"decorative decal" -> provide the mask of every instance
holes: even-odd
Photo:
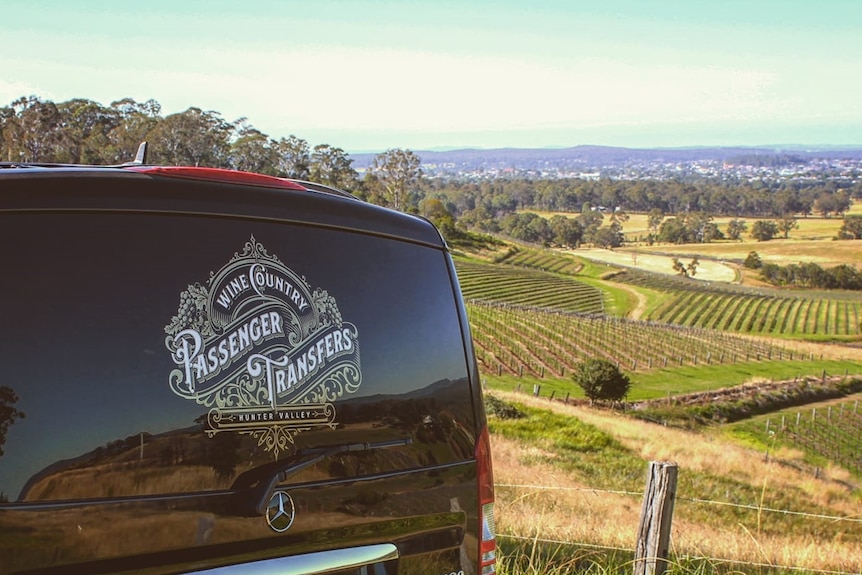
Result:
[[[209,408],[207,434],[211,437],[220,432],[230,431],[253,435],[258,443],[276,456],[286,450],[297,433],[316,427],[335,427],[335,409],[331,402],[344,395],[356,392],[361,384],[358,333],[354,325],[343,321],[334,298],[319,287],[312,292],[306,280],[287,267],[252,237],[242,250],[204,284],[194,283],[181,293],[178,312],[166,327],[166,346],[177,366],[169,376],[170,389],[179,396]]]

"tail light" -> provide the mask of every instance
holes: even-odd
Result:
[[[494,515],[494,488],[490,441],[487,426],[480,433],[475,450],[478,469],[478,490],[480,511],[479,522],[480,543],[479,547],[480,555],[480,575],[490,575],[496,573],[496,547]]]

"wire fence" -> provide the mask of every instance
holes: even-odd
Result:
[[[821,519],[836,522],[843,521],[862,524],[862,517],[836,516],[773,508],[743,504],[694,498],[676,497],[676,501],[680,501],[729,507],[771,513],[776,513],[789,516],[798,516],[815,519]],[[500,487],[545,490],[589,492],[631,496],[641,498],[644,494],[640,492],[586,488],[561,487],[523,484],[515,484],[495,483],[495,487]]]
[[[834,575],[859,575],[860,571],[843,571],[827,570],[793,566],[780,565],[773,563],[764,563],[744,561],[694,555],[681,554],[676,557],[680,561],[707,561],[713,564],[743,565],[760,569],[770,569],[811,574]],[[631,552],[631,549],[626,548],[574,542],[536,537],[528,537],[513,535],[497,535],[498,538],[507,539],[529,543],[538,543],[550,545],[560,545],[575,546],[579,548],[603,551],[626,552]]]
[[[846,516],[815,513],[786,509],[779,509],[755,505],[688,497],[675,497],[675,501],[724,507],[756,512],[760,514],[774,514],[840,523],[862,524],[862,516]],[[738,559],[713,557],[681,553],[674,556],[677,561],[706,561],[712,564],[722,564],[780,571],[829,575],[862,575],[861,570],[847,571],[833,570],[758,562]],[[505,488],[541,491],[578,492],[600,495],[607,494],[640,499],[644,497],[644,493],[624,490],[613,490],[584,487],[566,487],[529,484],[495,483],[495,488]],[[539,537],[528,537],[510,534],[498,534],[499,538],[534,543],[572,546],[581,549],[589,549],[616,552],[626,552],[631,553],[633,549],[608,545],[604,545]]]

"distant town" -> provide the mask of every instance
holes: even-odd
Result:
[[[574,178],[590,180],[602,179],[631,180],[645,179],[660,180],[700,177],[732,182],[771,181],[833,181],[847,185],[862,179],[862,148],[749,148],[739,147],[717,148],[644,149],[593,146],[578,146],[564,149],[470,149],[447,151],[417,151],[425,177],[432,178],[477,181],[501,179],[555,179]],[[353,165],[360,174],[371,164],[375,154],[352,154]]]

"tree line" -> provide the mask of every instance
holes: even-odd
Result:
[[[802,262],[782,266],[774,263],[764,263],[756,251],[751,251],[743,262],[744,267],[760,271],[761,279],[775,286],[780,287],[851,290],[858,291],[862,290],[862,273],[852,265],[842,264],[828,268],[824,268],[813,262]],[[862,217],[858,216],[852,216],[861,221]]]
[[[422,174],[419,157],[409,150],[392,149],[378,155],[362,180],[352,165],[353,161],[343,149],[325,143],[311,147],[307,141],[294,135],[275,139],[250,124],[245,117],[229,122],[217,112],[191,107],[182,112],[162,116],[160,103],[151,99],[141,103],[127,97],[106,106],[88,99],[74,99],[58,103],[29,95],[0,108],[0,161],[12,162],[114,165],[132,160],[140,143],[148,141],[148,161],[153,164],[199,166],[234,169],[302,180],[310,180],[351,192],[377,203],[403,209],[411,205],[416,185]]]
[[[754,222],[751,236],[764,240],[782,234],[786,236],[795,225],[795,217],[813,214],[841,217],[855,198],[862,198],[862,177],[853,182],[827,178],[782,182],[697,178],[670,180],[553,179],[549,180],[510,179],[476,182],[424,178],[419,156],[410,150],[395,148],[377,155],[361,177],[347,151],[327,143],[313,146],[296,135],[276,139],[251,125],[245,117],[229,121],[216,112],[193,107],[181,112],[163,116],[160,103],[151,99],[140,103],[128,97],[105,105],[83,98],[57,103],[29,95],[0,108],[0,162],[119,164],[131,160],[140,142],[148,140],[150,163],[228,168],[316,182],[342,189],[372,202],[429,217],[450,240],[473,230],[549,245],[577,246],[585,242],[611,248],[622,244],[626,212],[650,213],[650,235],[644,240],[668,243],[707,242],[722,238],[737,239],[748,230],[743,217],[773,219]],[[719,230],[711,219],[716,216],[734,216],[726,231]],[[572,215],[541,218],[530,210],[560,212]]]

